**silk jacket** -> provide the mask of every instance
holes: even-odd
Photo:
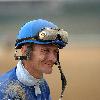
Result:
[[[35,89],[35,85],[31,86],[29,86],[25,84],[24,84],[18,80],[18,77],[16,75],[16,71],[17,67],[14,68],[0,77],[0,100],[51,100],[50,96],[50,92],[49,87],[46,81],[44,80],[46,79],[41,79],[43,80],[39,83],[40,93],[37,93],[36,95]]]

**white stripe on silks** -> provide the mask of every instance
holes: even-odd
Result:
[[[39,87],[39,83],[38,82],[35,86],[34,84],[35,92],[36,97],[38,94],[41,94],[41,91]]]

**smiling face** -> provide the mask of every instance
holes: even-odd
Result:
[[[30,73],[31,75],[32,73],[34,77],[35,74],[35,76],[39,76],[40,74],[40,76],[44,73],[48,74],[52,73],[52,68],[55,63],[57,60],[57,54],[58,50],[59,50],[57,46],[53,45],[43,45],[45,44],[42,45],[38,44],[34,44],[33,46],[33,50],[31,54],[31,60],[25,61],[24,60],[24,65],[26,68]],[[22,48],[22,53],[24,51],[25,47],[24,45]]]

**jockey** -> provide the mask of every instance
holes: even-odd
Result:
[[[41,19],[37,19],[26,23],[24,26],[22,26],[18,34],[17,33],[17,37],[15,45],[15,56],[14,54],[15,60],[19,60],[17,66],[12,69],[11,70],[0,77],[0,100],[51,100],[50,91],[48,84],[44,78],[43,79],[43,74],[51,74],[52,72],[52,68],[54,64],[57,65],[61,74],[62,88],[62,90],[60,98],[64,97],[63,96],[63,93],[65,89],[66,84],[66,79],[62,71],[59,59],[59,49],[63,49],[68,43],[68,33],[62,29],[60,29],[54,24],[53,23],[46,20]]]

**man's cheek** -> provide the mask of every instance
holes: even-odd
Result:
[[[42,56],[39,58],[41,62],[43,62],[47,60],[47,57],[43,55],[44,56]]]

